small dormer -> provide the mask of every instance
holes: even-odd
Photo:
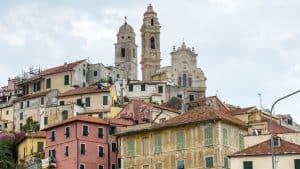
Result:
[[[274,147],[280,147],[280,141],[281,141],[280,137],[276,136],[273,136]]]

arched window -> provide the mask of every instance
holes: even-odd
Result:
[[[151,26],[154,26],[154,21],[152,17],[151,22]]]
[[[155,49],[155,41],[154,37],[151,37],[150,42],[151,49]]]
[[[187,75],[185,74],[183,74],[183,87],[186,87],[187,85]]]
[[[64,110],[61,115],[62,116],[62,120],[64,120],[68,119],[68,111],[66,110]]]

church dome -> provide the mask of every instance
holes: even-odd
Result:
[[[119,28],[119,30],[118,34],[120,35],[121,34],[135,34],[133,27],[131,26],[126,22]]]

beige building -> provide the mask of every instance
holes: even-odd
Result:
[[[29,117],[32,117],[33,121],[38,121],[39,123],[40,117],[40,110],[48,106],[55,105],[57,101],[56,98],[58,94],[58,90],[48,90],[41,92],[37,92],[33,94],[28,94],[23,96],[16,99],[13,105],[14,109],[13,115],[14,131],[16,132],[20,132],[22,128],[23,125],[25,125],[26,121]]]
[[[230,156],[230,169],[271,169],[272,167],[271,149],[270,147],[271,143],[270,139],[260,143],[247,148],[240,151],[231,155]],[[274,147],[275,157],[275,165],[276,169],[300,169],[300,145],[289,142],[284,140],[279,137],[275,136],[274,141],[275,149]]]
[[[200,107],[160,123],[149,123],[127,127],[118,132],[120,143],[120,156],[122,165],[121,169],[175,169],[203,169],[207,168],[218,169],[229,168],[229,161],[227,156],[242,149],[244,146],[244,136],[247,132],[246,124],[239,120],[223,112],[207,107]]]
[[[3,131],[8,132],[13,131],[13,114],[14,108],[12,104],[11,104],[0,108],[0,130]]]

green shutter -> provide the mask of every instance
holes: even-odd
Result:
[[[161,140],[161,135],[155,135],[155,153],[161,153],[162,149]]]
[[[227,129],[225,128],[223,128],[223,143],[224,145],[228,145],[228,140]]]
[[[184,135],[183,131],[179,131],[181,132],[177,132],[176,135],[176,140],[177,150],[180,150],[184,148]]]
[[[300,159],[295,159],[295,161],[294,159],[295,169],[300,169]]]
[[[253,166],[252,161],[244,161],[243,164],[243,169],[253,169]]]
[[[242,150],[244,147],[244,136],[241,134],[239,134],[239,145]]]
[[[207,127],[206,129],[205,127],[205,145],[207,146],[208,145],[212,145],[212,138],[213,140],[212,136],[213,138],[212,128],[211,127]]]
[[[130,139],[129,141],[128,139],[127,145],[128,143],[127,147],[128,145],[128,151],[127,152],[128,156],[132,157],[134,154],[134,140]]]

